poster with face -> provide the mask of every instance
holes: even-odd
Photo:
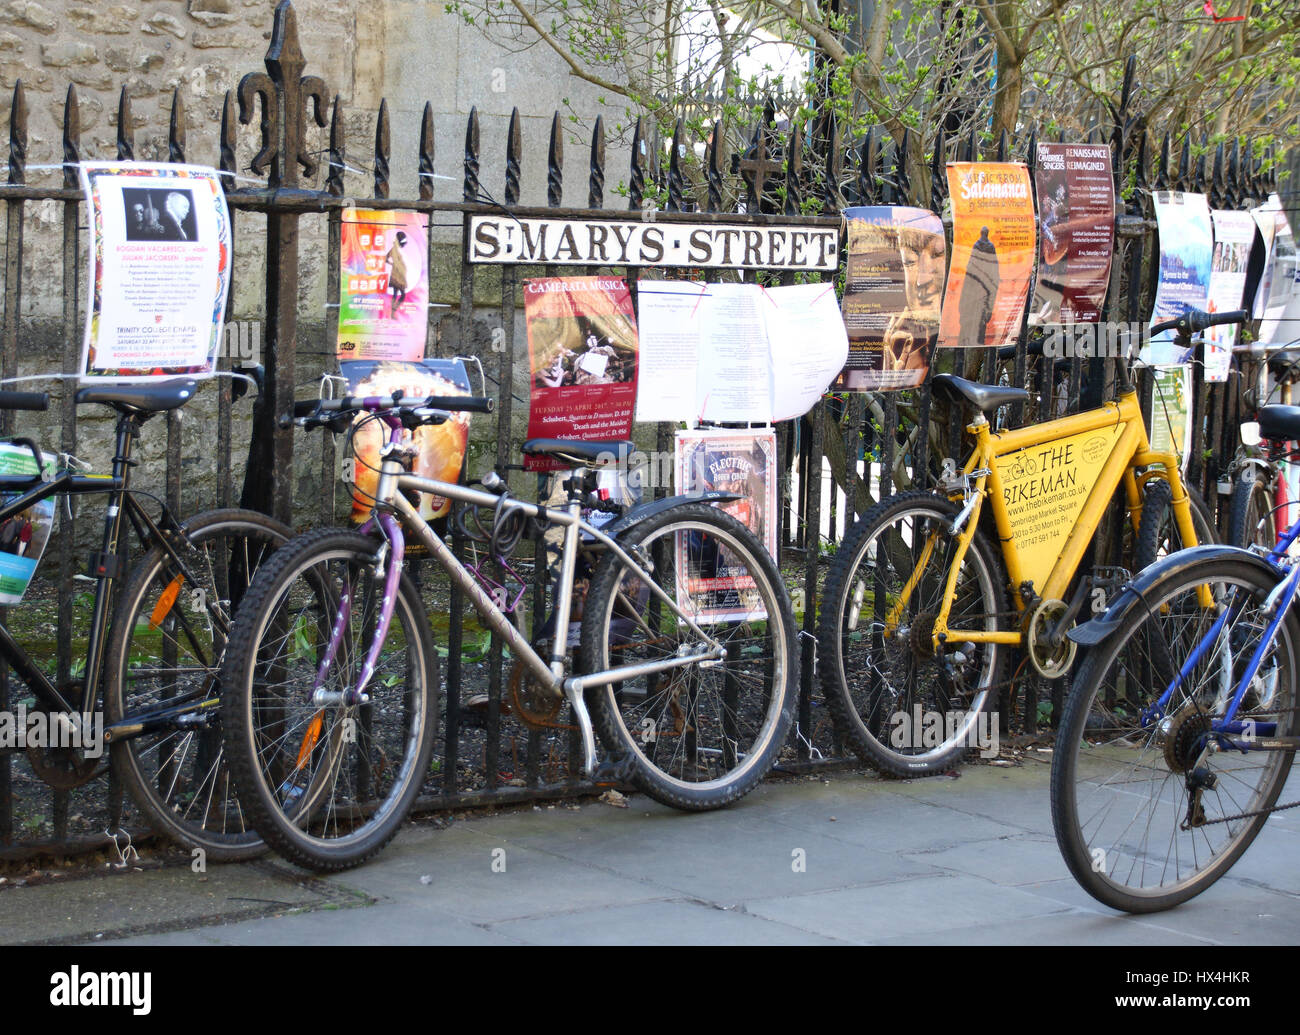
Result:
[[[530,360],[531,382],[528,437],[604,441],[621,440],[630,437],[637,387],[638,337],[631,296],[625,280],[614,277],[535,278],[524,282],[525,314]],[[527,457],[527,470],[555,471],[565,466],[549,457]]]
[[[1213,251],[1213,231],[1207,199],[1203,194],[1160,191],[1154,197],[1159,239],[1158,281],[1151,325],[1177,318],[1190,309],[1206,310]],[[1173,331],[1165,331],[1152,337],[1139,353],[1141,361],[1150,365],[1167,366],[1186,362],[1190,350],[1175,346]]]
[[[891,206],[854,207],[846,210],[847,238],[846,282],[841,308],[849,342],[849,355],[834,387],[852,391],[884,391],[911,388],[923,383],[939,330],[946,252],[942,222],[937,215],[925,209]]]
[[[1041,244],[1034,294],[1029,314],[1030,326],[1058,323],[1098,323],[1107,291],[1112,253],[1115,207],[1110,148],[1102,145],[1044,143],[1037,145],[1035,179],[1041,226]]]
[[[1292,229],[1278,195],[1273,194],[1266,204],[1252,213],[1267,244],[1265,261],[1255,303],[1255,311],[1260,320],[1258,341],[1261,345],[1279,347],[1293,344],[1300,336],[1300,305],[1295,304],[1300,300],[1297,282],[1300,272]]]
[[[469,376],[462,360],[428,359],[417,361],[341,361],[340,373],[347,382],[349,396],[390,396],[399,388],[406,397],[471,395]],[[457,483],[466,457],[471,413],[453,411],[444,423],[422,426],[404,433],[412,439],[419,451],[411,473],[438,481]],[[381,467],[380,453],[390,434],[382,423],[363,414],[357,416],[353,435],[352,522],[360,524],[370,516]],[[421,492],[417,508],[426,520],[440,518],[449,511],[449,500]]]
[[[86,380],[140,380],[181,375],[202,376],[214,371],[221,340],[230,278],[230,222],[219,173],[205,167],[127,162],[83,163],[78,171],[88,203],[91,226],[90,293],[80,375]]]
[[[945,347],[999,347],[1014,343],[1019,333],[1036,258],[1036,223],[1028,170],[1023,163],[948,163],[947,171],[953,218],[953,252],[942,312],[939,345]]]
[[[340,256],[340,290],[336,344],[337,356],[342,360],[380,359],[417,360],[424,357],[428,322],[427,216],[416,212],[380,211],[345,208],[342,218]]]

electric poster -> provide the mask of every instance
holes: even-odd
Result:
[[[462,359],[426,359],[415,361],[340,361],[340,373],[347,382],[349,396],[390,396],[399,388],[406,397],[471,395],[471,385]],[[443,423],[422,425],[406,433],[419,450],[411,471],[417,476],[450,483],[457,483],[466,457],[471,413],[452,410]],[[389,435],[383,423],[363,413],[354,421],[353,448],[353,504],[351,516],[354,523],[364,522],[370,514],[378,484],[382,449]],[[417,508],[427,521],[444,516],[450,508],[448,499],[421,492]]]
[[[1041,592],[1066,542],[1124,427],[1120,423],[1036,445],[995,458],[994,463],[1004,506],[1010,521],[1015,549],[1020,558],[1022,577],[1031,581],[1037,591]]]
[[[889,206],[848,208],[844,213],[847,225],[846,281],[841,308],[849,343],[847,360],[833,387],[853,391],[886,391],[918,387],[926,378],[931,354],[938,337],[947,248],[940,217],[925,209]]]
[[[344,210],[341,223],[340,286],[336,347],[339,360],[418,360],[424,357],[428,322],[427,216],[414,212],[365,210],[348,207]]]
[[[943,347],[1000,347],[1017,341],[1034,270],[1036,251],[1036,222],[1028,169],[1023,163],[948,163],[947,171],[953,218],[952,260],[943,304],[939,344]]]
[[[216,368],[230,279],[230,221],[218,172],[205,167],[127,162],[81,163],[78,173],[88,204],[91,227],[89,284],[91,288],[81,362],[81,379],[127,381],[182,375],[206,376]]]
[[[1151,325],[1177,318],[1190,309],[1206,310],[1209,300],[1208,294],[1213,252],[1213,229],[1207,200],[1204,194],[1160,191],[1155,193],[1154,202],[1159,238],[1158,280]],[[1188,360],[1190,350],[1176,346],[1174,331],[1167,330],[1153,336],[1138,354],[1142,362],[1155,366],[1179,364]]]
[[[529,349],[531,381],[528,438],[564,438],[585,441],[611,441],[629,439],[637,393],[638,361],[638,333],[630,291],[622,277],[590,277],[534,278],[524,281],[525,316]],[[526,457],[525,468],[534,471],[554,471],[566,466],[552,457]]]
[[[679,431],[676,436],[676,492],[690,494],[716,490],[738,494],[739,499],[716,505],[752,530],[774,559],[777,555],[776,527],[777,513],[776,433],[772,431],[753,433],[728,430]],[[736,563],[724,545],[688,542],[688,537],[698,533],[679,533],[676,549],[678,605],[689,614],[712,620],[758,620],[767,616],[752,577],[732,568]]]
[[[1098,322],[1108,287],[1114,233],[1115,201],[1110,148],[1106,145],[1039,143],[1036,149],[1035,183],[1040,214],[1041,246],[1033,300],[1029,313],[1029,325]]]

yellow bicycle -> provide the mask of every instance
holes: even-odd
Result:
[[[1091,410],[1015,430],[993,432],[987,414],[1028,397],[1023,389],[979,384],[946,373],[933,378],[933,389],[977,411],[968,428],[975,445],[961,470],[948,460],[937,492],[913,491],[888,497],[870,509],[844,537],[828,573],[819,620],[819,667],[825,699],[841,734],[863,760],[887,773],[913,775],[944,771],[989,734],[980,715],[1005,679],[1012,651],[1023,648],[1032,667],[1045,678],[1062,677],[1074,663],[1077,647],[1066,635],[1083,612],[1089,618],[1130,575],[1130,569],[1096,569],[1080,580],[1080,565],[1111,501],[1121,485],[1134,538],[1129,554],[1133,573],[1153,562],[1161,552],[1215,539],[1211,525],[1182,484],[1176,455],[1151,448],[1134,386],[1121,384],[1118,399]],[[1151,330],[1174,329],[1183,344],[1208,325],[1245,320],[1244,312],[1209,315],[1195,310]]]

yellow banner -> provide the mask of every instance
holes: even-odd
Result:
[[[1008,515],[1013,534],[1013,543],[1021,563],[1021,578],[1031,580],[1036,590],[1041,593],[1072,529],[1123,429],[1123,424],[1118,424],[1050,441],[997,457],[994,462],[1002,487],[1002,504]]]

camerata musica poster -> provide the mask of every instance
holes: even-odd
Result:
[[[138,380],[163,376],[210,374],[216,367],[230,278],[230,224],[224,193],[216,171],[205,167],[127,162],[82,163],[79,174],[90,212],[90,294],[81,363],[82,379]]]
[[[717,490],[737,494],[741,499],[716,505],[751,529],[773,557],[777,557],[776,432],[741,432],[729,430],[678,431],[675,438],[677,493],[690,494]],[[681,539],[690,533],[680,533],[676,551],[678,603],[685,611],[712,620],[759,620],[766,616],[752,577],[729,569],[731,562],[727,549],[719,544],[713,549],[700,549],[701,544],[685,544]],[[686,561],[692,562],[692,569],[687,571]]]
[[[428,322],[427,217],[417,212],[379,211],[345,208],[341,225],[339,312],[336,344],[340,360],[367,359],[418,360],[424,356]]]
[[[1153,195],[1159,240],[1158,280],[1151,325],[1177,318],[1190,309],[1204,310],[1207,306],[1213,247],[1213,231],[1207,199],[1203,194],[1159,191]],[[1173,330],[1152,336],[1139,353],[1141,361],[1150,365],[1169,366],[1187,361],[1189,350],[1175,345]]]
[[[1016,342],[1034,269],[1036,246],[1036,223],[1028,170],[1022,163],[961,162],[946,165],[953,216],[953,251],[942,311],[939,345],[945,347],[998,347]]]
[[[625,439],[630,436],[637,388],[638,337],[633,305],[626,281],[619,277],[591,277],[533,278],[523,283],[531,379],[528,437],[602,441]],[[547,457],[527,457],[526,468],[533,471],[559,470],[566,465]]]
[[[1039,262],[1028,324],[1098,323],[1108,286],[1114,227],[1115,207],[1110,148],[1103,145],[1039,143],[1036,150],[1035,183],[1042,231]]]
[[[876,206],[847,208],[847,263],[842,312],[849,343],[848,357],[834,387],[854,391],[879,391],[911,388],[923,383],[939,330],[946,252],[943,226],[939,217],[928,210],[908,207]]]
[[[471,395],[470,381],[462,359],[425,359],[416,361],[340,361],[340,373],[347,383],[349,396],[389,396],[399,388],[406,397]],[[459,479],[466,455],[471,413],[453,410],[443,423],[422,425],[407,433],[419,451],[411,472],[417,476],[455,484]],[[351,516],[353,523],[362,523],[370,514],[378,482],[382,451],[388,432],[381,422],[361,413],[354,423],[352,469],[353,501]],[[419,492],[418,510],[427,521],[442,517],[449,511],[449,501],[442,497]]]

